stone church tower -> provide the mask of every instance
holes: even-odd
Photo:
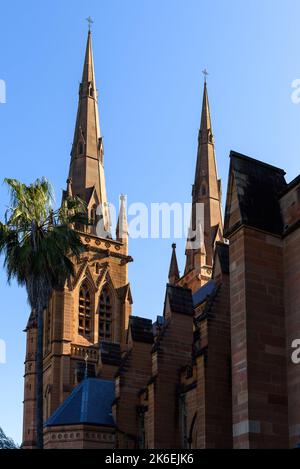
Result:
[[[45,317],[44,358],[44,420],[46,421],[65,400],[85,375],[111,380],[119,363],[131,312],[132,299],[128,279],[128,263],[133,260],[128,254],[128,241],[125,202],[122,197],[116,239],[112,239],[104,169],[104,152],[103,141],[100,130],[98,108],[98,94],[96,86],[92,47],[92,37],[89,31],[86,49],[82,80],[79,90],[79,101],[67,188],[64,194],[78,196],[86,202],[90,218],[94,221],[94,225],[80,233],[86,249],[75,269],[74,278],[60,291],[54,291]],[[35,448],[35,380],[36,320],[33,312],[26,327],[27,343],[25,368],[23,448]],[[101,205],[103,210],[96,209]]]

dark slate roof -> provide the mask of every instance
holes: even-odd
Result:
[[[130,319],[129,326],[131,330],[131,335],[133,340],[137,342],[150,343],[154,342],[153,341],[153,330],[152,321],[148,319],[137,317],[131,316]]]
[[[230,171],[233,172],[235,183],[237,190],[242,221],[242,223],[252,227],[276,234],[281,234],[283,229],[283,224],[281,216],[279,201],[279,194],[286,188],[287,184],[285,180],[285,172],[281,169],[232,151],[230,155],[231,160]],[[228,236],[228,215],[226,207],[225,224],[225,235]]]
[[[176,286],[168,285],[166,294],[169,300],[170,307],[172,312],[180,314],[193,315],[193,305],[192,294],[191,290],[184,288]]]
[[[202,303],[211,295],[214,290],[216,286],[215,281],[211,280],[193,294],[193,303],[194,307],[196,307]]]
[[[211,293],[207,298],[207,300],[205,304],[203,312],[196,318],[196,324],[198,324],[202,321],[211,317],[211,313],[213,313],[213,306],[218,296],[221,286],[216,284],[215,287]],[[198,337],[197,334],[194,334],[194,340],[195,340],[199,339],[199,335]]]
[[[218,242],[216,244],[216,248],[215,252],[218,257],[220,262],[221,268],[223,274],[229,274],[229,245],[224,243]]]
[[[86,424],[101,426],[115,426],[112,414],[112,404],[115,398],[115,386],[113,381],[106,381],[98,379],[85,379],[75,388],[71,394],[47,421],[45,425],[47,427],[67,425]]]
[[[212,310],[212,308],[221,288],[221,285],[216,285],[214,289],[209,297],[207,302],[206,302],[202,317],[202,318],[206,317],[210,317],[209,316]]]
[[[121,362],[121,349],[120,344],[109,342],[101,342],[100,348],[101,356],[101,360],[103,364],[106,364],[115,366],[119,366]]]

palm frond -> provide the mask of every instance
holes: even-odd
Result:
[[[74,267],[73,260],[79,257],[84,249],[79,235],[71,226],[76,223],[86,224],[87,214],[86,204],[79,198],[67,197],[59,210],[53,211],[52,204],[54,199],[52,187],[46,179],[42,178],[37,180],[28,186],[14,179],[5,179],[5,183],[9,186],[11,207],[6,212],[5,224],[0,223],[0,253],[4,254],[4,265],[6,269],[8,282],[15,278],[19,285],[25,285],[27,289],[28,299],[33,310],[48,304],[53,289],[63,286],[68,278],[74,273]]]

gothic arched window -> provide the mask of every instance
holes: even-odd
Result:
[[[78,333],[83,336],[89,338],[91,334],[92,315],[91,306],[91,301],[90,292],[87,284],[83,283],[80,289],[79,296],[79,320]]]
[[[101,294],[100,298],[99,311],[99,339],[106,340],[112,340],[112,306],[110,293],[108,288],[104,287]]]

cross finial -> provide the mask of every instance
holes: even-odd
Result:
[[[94,22],[92,18],[91,17],[90,15],[86,20],[88,22],[89,28],[89,32],[91,31],[91,27]]]
[[[207,77],[209,74],[206,68],[202,71],[202,72],[204,76],[205,84],[207,81]]]
[[[88,360],[89,356],[87,352],[86,354],[85,357],[85,379],[89,378],[88,377]]]

